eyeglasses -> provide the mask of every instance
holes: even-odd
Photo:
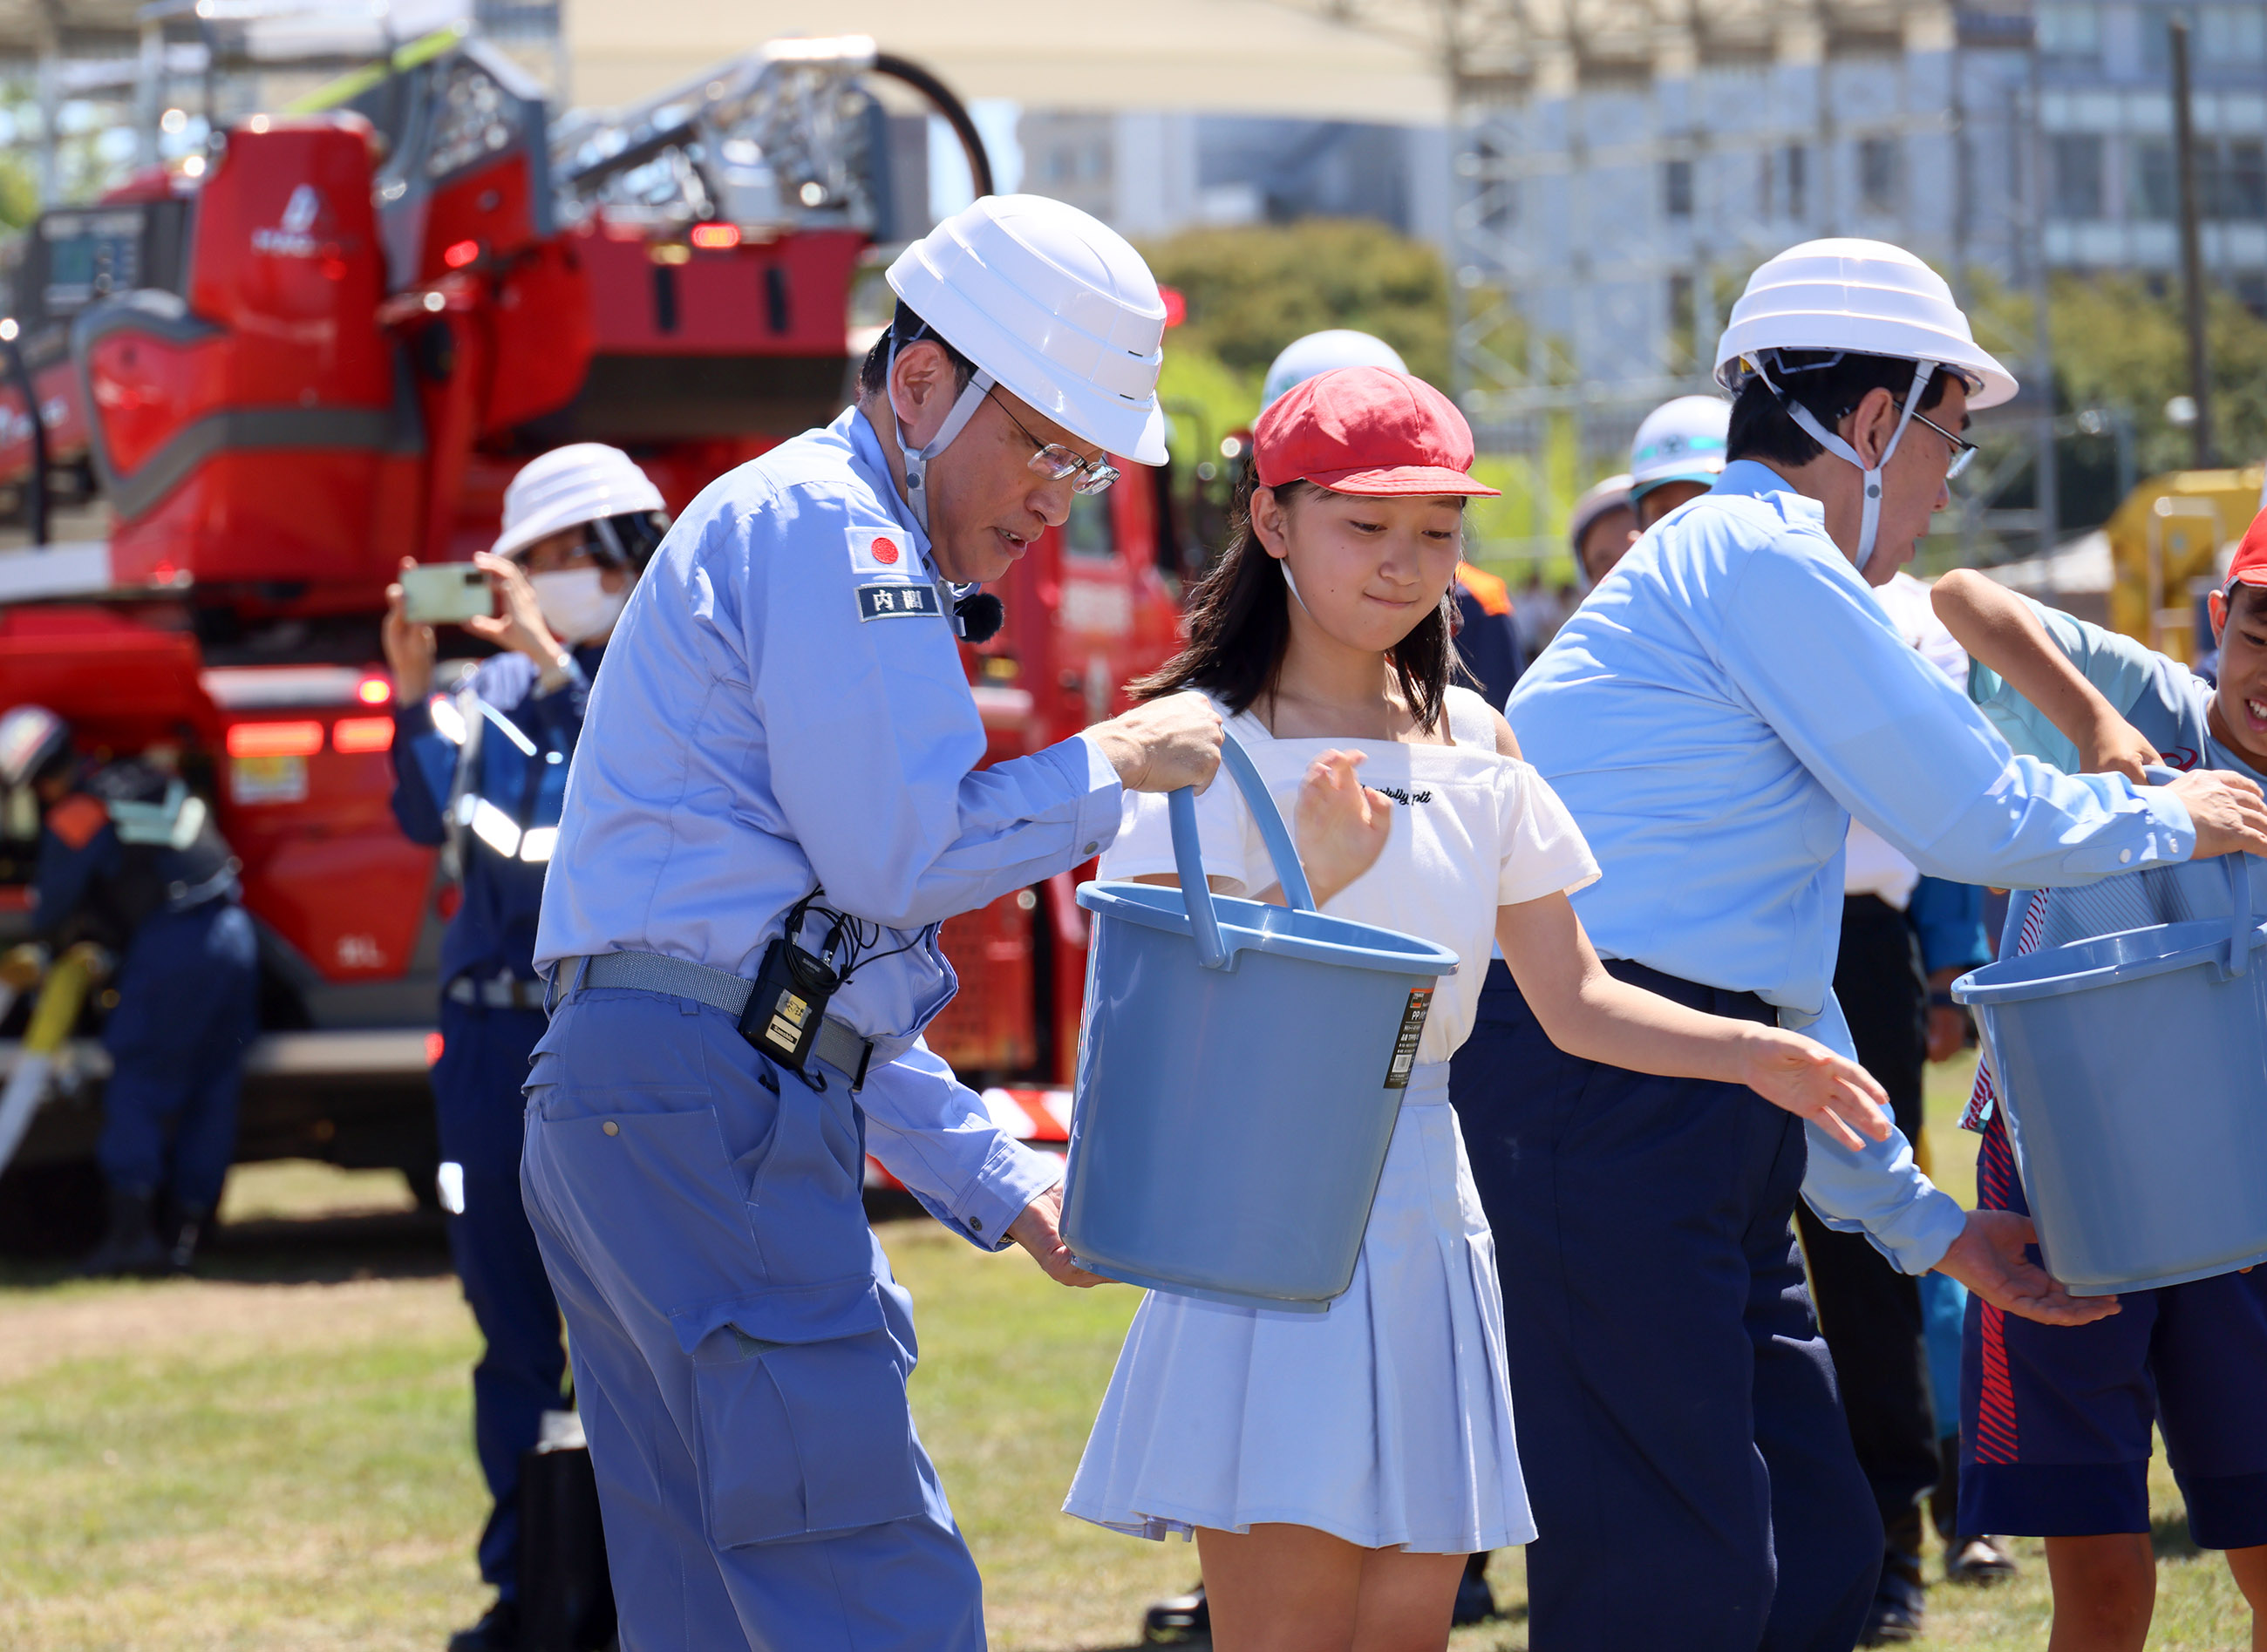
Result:
[[[1953,454],[1946,472],[1947,480],[1958,476],[1970,464],[1977,450],[1976,444],[1944,428],[1915,409],[1911,416],[1942,437],[1951,447]]]
[[[1002,400],[987,390],[987,394],[1036,450],[1028,461],[1029,469],[1055,482],[1076,476],[1073,492],[1084,495],[1098,494],[1109,488],[1122,473],[1104,459],[1087,460],[1061,443],[1043,442],[1025,428]]]

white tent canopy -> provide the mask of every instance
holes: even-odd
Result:
[[[711,64],[781,35],[870,34],[883,49],[914,60],[936,73],[964,99],[1006,99],[1033,106],[1102,111],[1171,110],[1289,115],[1406,124],[1441,124],[1448,118],[1448,86],[1435,58],[1411,41],[1327,21],[1295,5],[1263,0],[1148,0],[1127,10],[1034,9],[1028,0],[566,0],[564,10],[575,103],[606,107],[628,103],[692,78]]]

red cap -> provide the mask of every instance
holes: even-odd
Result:
[[[2267,587],[2267,509],[2263,509],[2251,524],[2239,545],[2231,562],[2225,589],[2230,591],[2236,583]]]
[[[1496,495],[1498,492],[1470,476],[1475,448],[1469,425],[1454,404],[1432,386],[1407,373],[1376,367],[1354,367],[1317,375],[1285,393],[1261,414],[1253,434],[1258,480],[1271,487],[1302,479],[1336,492],[1368,496]]]

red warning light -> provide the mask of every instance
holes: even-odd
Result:
[[[391,749],[394,732],[393,719],[389,716],[340,718],[332,726],[332,748],[341,754],[359,754],[387,751]]]
[[[711,222],[695,224],[690,230],[688,238],[693,247],[703,250],[729,250],[738,245],[742,238],[740,229],[733,223]]]
[[[481,247],[478,240],[467,239],[452,244],[444,251],[443,259],[444,265],[451,269],[460,269],[474,262],[481,256]]]
[[[383,705],[392,698],[392,688],[386,679],[374,676],[363,677],[358,683],[356,691],[356,698],[362,704],[368,705]]]
[[[426,1064],[429,1068],[437,1064],[444,1050],[444,1035],[436,1030],[426,1034],[424,1037],[424,1051]]]
[[[304,757],[320,751],[324,742],[324,725],[319,721],[309,720],[237,723],[228,728],[225,742],[227,752],[232,757]]]

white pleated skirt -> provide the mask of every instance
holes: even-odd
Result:
[[[1321,1316],[1247,1309],[1151,1291],[1138,1309],[1064,1508],[1070,1515],[1154,1540],[1200,1527],[1243,1532],[1257,1523],[1289,1523],[1320,1529],[1359,1546],[1460,1554],[1527,1543],[1535,1534],[1518,1463],[1507,1373],[1502,1302],[1493,1245],[1447,1097],[1447,1064],[1427,1064],[1412,1073],[1350,1289]]]

